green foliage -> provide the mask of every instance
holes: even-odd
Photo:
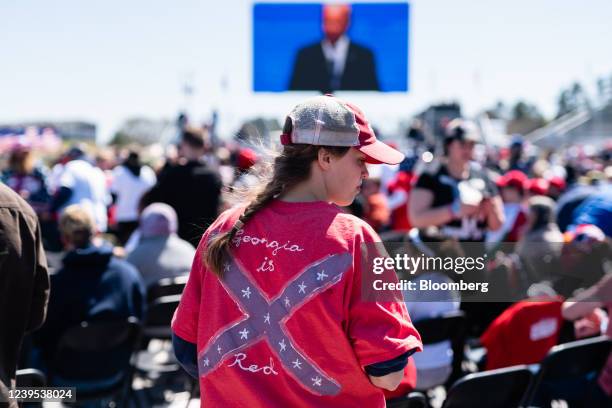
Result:
[[[115,146],[125,146],[131,143],[133,143],[132,142],[129,136],[123,132],[121,131],[117,131],[109,143],[110,145]]]

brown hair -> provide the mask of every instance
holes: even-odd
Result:
[[[95,226],[94,221],[90,213],[84,208],[76,203],[66,208],[60,218],[58,224],[59,230],[63,238],[77,248],[82,248],[87,246],[95,231]]]
[[[8,165],[11,170],[16,173],[22,175],[26,175],[32,172],[34,168],[34,154],[30,151],[25,151],[23,152],[11,152]]]
[[[199,149],[206,147],[207,135],[203,129],[194,127],[186,127],[182,132],[181,136],[181,140],[188,145],[194,148]]]
[[[231,230],[218,234],[211,239],[205,248],[203,256],[204,264],[218,276],[222,277],[222,267],[229,250],[229,246],[237,231],[242,228],[254,215],[268,204],[275,198],[310,177],[311,165],[318,157],[319,150],[323,148],[336,157],[341,157],[349,151],[350,147],[335,147],[298,144],[285,145],[280,154],[275,157],[267,173],[260,176],[260,186],[253,198],[246,207],[243,213]],[[289,134],[291,130],[291,121],[287,120],[283,132]],[[253,189],[250,188],[252,194]]]

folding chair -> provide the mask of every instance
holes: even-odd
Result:
[[[157,282],[150,285],[147,289],[147,301],[151,302],[158,298],[165,296],[176,295],[181,295],[187,282],[188,278],[189,271],[185,271],[185,275],[174,277],[161,279]]]
[[[461,376],[461,366],[463,359],[466,329],[466,319],[463,311],[458,310],[446,313],[436,318],[421,320],[413,323],[420,335],[425,347],[429,344],[438,343],[444,341],[450,341],[453,352],[452,371],[449,377],[450,380]]]
[[[389,408],[427,408],[428,406],[427,399],[425,395],[419,392],[411,392],[407,396],[399,398],[395,398],[391,400],[387,400],[386,407]]]
[[[47,381],[46,377],[43,372],[39,370],[31,368],[23,369],[17,370],[16,375],[16,387],[45,387]]]
[[[49,386],[75,387],[78,401],[110,399],[125,407],[130,394],[133,371],[132,358],[138,344],[141,331],[141,327],[137,318],[131,317],[124,320],[117,321],[83,322],[78,326],[68,329],[60,338],[57,350],[50,365],[49,380]]]
[[[449,390],[446,398],[443,404],[442,408],[468,408],[484,406],[499,408],[514,408],[519,407],[525,396],[529,385],[533,377],[532,371],[525,365],[517,366],[471,374],[459,379]]]
[[[530,388],[527,401],[529,404],[538,406],[549,403],[552,399],[561,399],[567,401],[572,406],[581,404],[585,397],[587,384],[594,381],[607,360],[612,346],[612,340],[605,335],[593,338],[566,343],[553,347],[541,364],[535,380]]]

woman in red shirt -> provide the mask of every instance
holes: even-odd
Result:
[[[398,163],[404,158],[401,153],[378,141],[362,112],[353,105],[330,96],[320,96],[297,105],[288,116],[281,137],[283,151],[274,161],[270,177],[253,199],[222,214],[205,233],[200,243],[187,286],[173,321],[175,352],[185,368],[199,378],[203,406],[286,407],[291,406],[346,407],[360,406],[385,407],[383,389],[394,390],[402,380],[409,355],[423,347],[402,302],[375,302],[362,300],[362,282],[370,272],[363,270],[362,261],[369,256],[366,244],[381,241],[368,224],[337,207],[349,205],[358,193],[362,182],[368,175],[366,163]]]

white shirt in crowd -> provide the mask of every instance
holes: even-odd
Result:
[[[60,210],[60,214],[69,205],[77,204],[88,210],[93,217],[98,231],[105,232],[107,228],[107,205],[110,204],[110,196],[107,191],[105,175],[102,170],[92,165],[88,161],[77,159],[79,160],[73,160],[65,164],[59,178],[59,187],[66,187],[72,189],[72,194],[68,200]]]
[[[423,351],[413,356],[417,371],[416,390],[426,390],[445,383],[452,372],[453,352],[450,341],[442,341],[442,342],[427,344]],[[418,322],[419,320],[432,319],[449,312],[458,310],[460,306],[460,294],[456,292],[435,293],[428,291],[405,291],[404,296],[407,309],[413,322]],[[442,273],[436,272],[425,272],[413,280],[419,288],[421,280],[429,281],[437,283],[452,283],[451,279]]]
[[[142,166],[140,172],[139,176],[135,176],[130,170],[121,165],[116,167],[113,171],[112,181],[110,189],[112,193],[117,194],[116,209],[116,221],[121,222],[138,221],[138,208],[139,202],[144,193],[150,189],[156,182],[156,176],[153,170],[147,166]]]

